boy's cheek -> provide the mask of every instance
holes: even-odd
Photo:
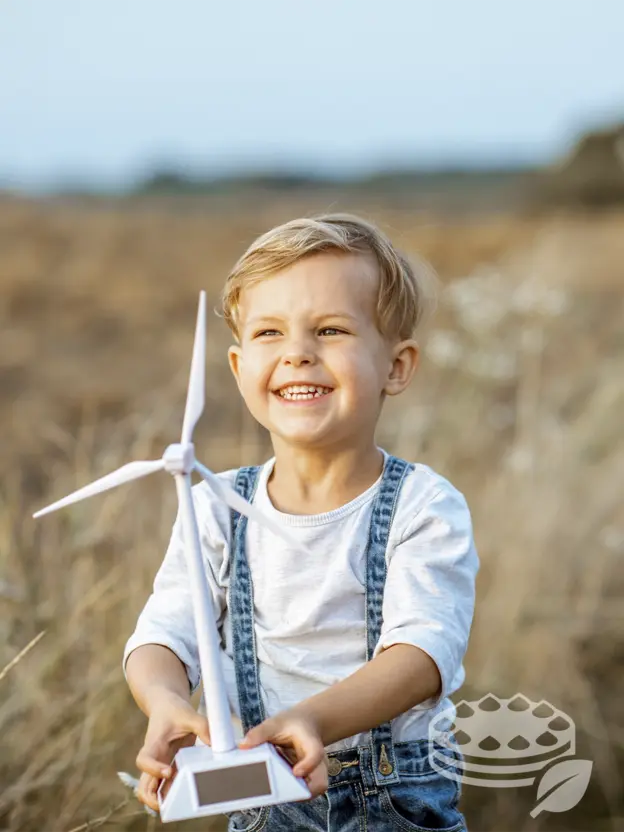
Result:
[[[268,419],[269,407],[269,402],[266,397],[274,395],[265,389],[257,387],[252,387],[249,385],[242,384],[239,388],[242,397],[250,413],[264,428],[269,429]]]
[[[244,399],[248,401],[255,396],[257,397],[260,392],[267,389],[266,385],[258,368],[254,367],[254,365],[247,360],[239,362],[239,373],[237,379],[239,390]]]

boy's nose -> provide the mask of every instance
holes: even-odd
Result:
[[[316,359],[314,350],[308,338],[292,338],[289,342],[284,344],[284,350],[282,360],[283,364],[297,367],[303,365],[315,363]]]
[[[285,365],[295,366],[296,367],[304,365],[309,365],[315,363],[315,357],[311,352],[297,351],[292,350],[286,353],[285,353],[282,360]]]
[[[314,338],[306,331],[295,333],[290,333],[289,337],[285,338],[282,344],[282,363],[288,366],[298,367],[302,365],[308,365],[316,363],[316,355]]]

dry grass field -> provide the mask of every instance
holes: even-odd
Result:
[[[497,790],[464,785],[463,806],[471,832],[624,831],[624,340],[624,214],[531,216],[434,214],[386,203],[381,196],[341,201],[316,193],[265,198],[104,202],[2,200],[0,210],[0,670],[33,638],[46,631],[31,651],[0,676],[0,829],[9,832],[73,832],[157,829],[161,823],[146,816],[116,778],[116,770],[132,771],[146,723],[131,699],[121,673],[120,657],[164,552],[175,508],[175,491],[165,475],[141,481],[37,521],[31,520],[32,511],[132,458],[153,458],[179,436],[198,292],[204,287],[213,306],[229,267],[255,235],[282,220],[329,207],[357,211],[379,222],[407,252],[422,254],[440,275],[439,310],[423,336],[423,364],[412,389],[387,407],[377,441],[394,453],[430,464],[464,491],[471,506],[482,564],[465,687],[455,699],[521,693],[564,709],[577,725],[577,757],[594,761],[589,788],[580,803],[568,812],[528,815],[537,802],[536,787]],[[195,437],[202,459],[215,470],[263,461],[271,453],[267,437],[244,410],[226,364],[229,330],[214,316],[208,328],[208,405]],[[221,828],[204,822],[172,825],[171,830]]]

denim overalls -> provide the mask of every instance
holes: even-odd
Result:
[[[391,830],[465,832],[465,821],[457,806],[460,791],[457,780],[438,773],[429,762],[429,739],[392,743],[391,723],[385,723],[370,731],[371,744],[328,754],[329,788],[325,794],[311,800],[231,813],[229,819],[228,832],[308,832],[387,832]],[[261,696],[255,646],[253,586],[245,551],[246,518],[232,511],[232,558],[229,606],[232,626],[234,658],[242,725],[245,732],[266,718]],[[386,461],[379,490],[374,500],[367,551],[366,602],[367,661],[371,659],[381,633],[383,595],[386,569],[385,556],[389,532],[400,488],[409,463],[389,455]],[[253,500],[259,467],[248,467],[239,469],[235,485],[238,492],[249,501]],[[453,763],[460,759],[460,752],[436,745],[436,749],[448,755],[450,771],[460,771]]]

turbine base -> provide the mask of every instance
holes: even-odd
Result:
[[[290,765],[271,744],[264,744],[255,748],[217,753],[207,746],[194,746],[181,749],[175,756],[172,766],[174,773],[171,779],[163,781],[158,792],[161,821],[166,822],[225,813],[264,806],[309,799],[311,795],[303,780],[294,776]]]

